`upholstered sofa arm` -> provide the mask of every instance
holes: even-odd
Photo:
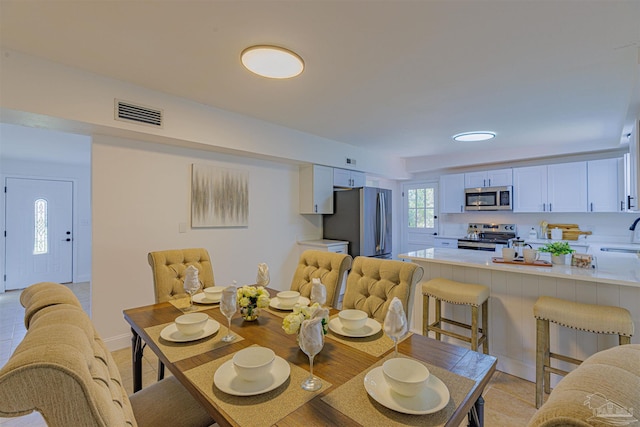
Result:
[[[41,309],[52,305],[61,304],[69,304],[77,307],[82,308],[74,293],[70,289],[63,285],[50,282],[43,282],[29,286],[20,294],[20,301],[25,310],[24,322],[27,330],[29,327],[32,316]]]
[[[596,425],[635,425],[640,423],[640,344],[630,344],[615,347],[597,353],[588,358],[577,368],[562,379],[551,393],[547,401],[536,413],[530,421],[528,427],[550,427],[563,426],[590,427]]]

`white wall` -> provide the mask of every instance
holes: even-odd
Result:
[[[320,238],[322,225],[321,215],[298,215],[298,166],[288,164],[172,147],[110,137],[96,136],[93,141],[92,160],[93,167],[92,202],[93,222],[93,320],[99,332],[112,349],[129,345],[130,332],[122,314],[123,309],[154,303],[152,278],[147,256],[148,251],[189,247],[205,247],[211,254],[216,283],[224,285],[236,279],[239,285],[255,282],[258,263],[265,262],[270,266],[272,288],[288,289],[299,255],[296,242],[299,237]],[[190,176],[192,163],[249,171],[249,226],[245,228],[225,228],[187,229],[187,233],[179,233],[179,223],[190,223]]]
[[[85,165],[28,161],[4,158],[0,156],[0,167],[2,172],[1,176],[3,185],[6,177],[38,178],[53,179],[63,179],[72,181],[74,186],[73,201],[73,210],[74,214],[73,223],[74,237],[73,270],[73,281],[78,282],[89,281],[91,277],[91,218],[90,193],[91,189],[90,150],[90,139],[84,136],[86,147],[87,160]],[[4,273],[4,254],[5,248],[3,244],[0,248],[0,278]],[[0,201],[0,222],[4,227],[5,199],[3,196]],[[4,141],[4,146],[9,143],[16,143],[16,141]],[[4,283],[0,287],[0,291],[4,291]]]

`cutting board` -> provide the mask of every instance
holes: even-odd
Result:
[[[551,230],[555,228],[561,229],[563,233],[562,240],[578,240],[580,235],[590,235],[593,233],[590,231],[584,231],[580,230],[578,224],[548,224],[547,234],[547,238],[551,238]]]

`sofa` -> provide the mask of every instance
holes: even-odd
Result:
[[[17,417],[36,411],[41,413],[48,426],[54,427],[83,426],[183,426],[208,426],[214,424],[214,420],[174,377],[167,378],[128,396],[123,386],[119,371],[109,351],[95,329],[91,321],[71,291],[63,285],[52,283],[40,283],[28,287],[21,295],[21,302],[25,309],[26,335],[0,372],[0,417]]]
[[[533,416],[528,425],[530,427],[549,427],[562,426],[591,427],[597,425],[607,426],[618,425],[640,425],[640,344],[628,344],[615,347],[596,353],[588,358],[559,382],[549,395],[548,399]]]

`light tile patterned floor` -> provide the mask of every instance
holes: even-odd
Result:
[[[512,427],[525,426],[535,412],[535,387],[532,383],[502,372],[496,372],[484,392],[485,404],[485,427]],[[26,332],[23,322],[24,310],[19,302],[20,291],[11,291],[0,295],[0,366],[4,365]],[[132,393],[132,376],[130,347],[112,352],[121,374],[127,392]],[[0,418],[0,427],[46,427],[46,423],[37,412],[23,417],[13,418]],[[157,359],[151,351],[145,351],[143,367],[143,386],[149,385],[156,381]],[[69,285],[81,302],[86,312],[90,313],[90,287],[88,283],[78,283]],[[465,421],[460,427],[467,425]],[[171,375],[167,369],[166,375]]]

